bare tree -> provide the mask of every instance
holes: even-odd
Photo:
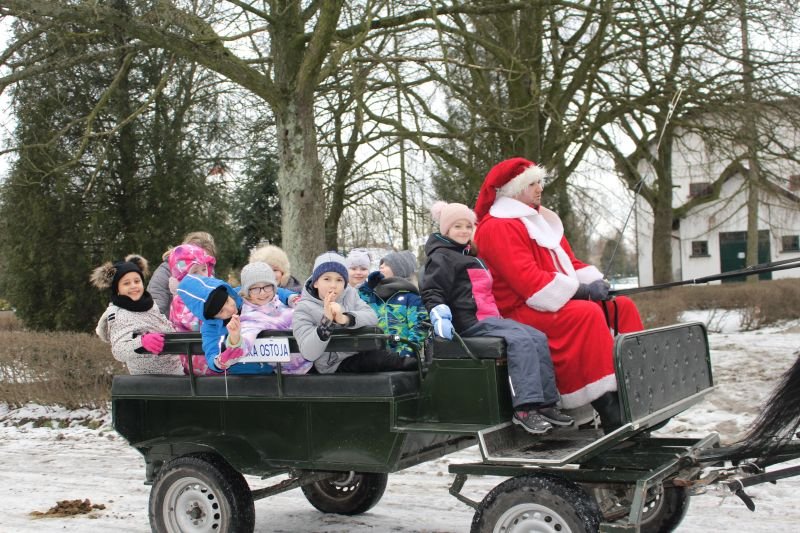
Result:
[[[448,200],[472,203],[485,174],[499,159],[515,156],[525,156],[549,168],[554,179],[548,186],[549,201],[568,219],[570,207],[567,191],[567,180],[591,145],[592,135],[607,118],[597,112],[596,82],[603,65],[608,62],[614,1],[594,0],[583,4],[570,2],[527,2],[520,10],[491,13],[452,13],[414,31],[427,32],[428,38],[405,38],[405,47],[398,54],[378,57],[386,71],[402,81],[407,120],[367,109],[370,118],[383,124],[394,134],[407,138],[433,157],[441,167],[437,191]],[[431,83],[438,88],[438,93],[430,92]],[[416,71],[409,72],[408,65],[417,65]]]
[[[309,272],[314,256],[324,248],[324,224],[325,202],[314,112],[315,97],[320,84],[338,69],[340,59],[373,32],[383,32],[453,13],[476,13],[517,10],[520,4],[477,5],[449,4],[438,2],[421,7],[416,3],[402,4],[389,15],[387,0],[357,4],[361,19],[355,24],[342,25],[340,21],[344,0],[299,2],[295,0],[276,0],[260,4],[236,0],[212,2],[202,13],[169,1],[142,4],[129,12],[93,1],[6,0],[0,8],[0,14],[38,23],[37,32],[63,32],[67,26],[103,32],[120,31],[126,36],[125,49],[161,48],[202,65],[254,94],[268,104],[275,118],[280,166],[278,180],[283,219],[282,242],[301,276]],[[15,70],[0,80],[0,88],[19,80],[60,67],[43,58],[40,62]],[[22,39],[12,43],[1,56],[7,61],[26,41]],[[113,50],[101,50],[72,60],[76,63],[93,60],[93,56],[117,53]]]
[[[711,50],[722,38],[720,25],[727,20],[728,13],[714,0],[702,0],[687,2],[666,2],[654,1],[625,1],[616,10],[614,45],[626,51],[606,68],[602,80],[603,85],[604,111],[614,118],[609,125],[600,130],[594,144],[613,158],[617,171],[627,185],[649,204],[653,214],[652,259],[654,282],[664,282],[672,280],[671,234],[677,214],[673,206],[673,152],[680,143],[680,134],[700,125],[694,118],[699,111],[715,107],[721,109],[730,102],[733,83],[732,66],[716,60]],[[734,169],[728,168],[712,183],[712,194],[696,197],[678,209],[690,209],[698,204],[715,199],[723,182]],[[654,174],[649,181],[643,173],[646,168]],[[631,143],[634,150],[625,151]]]

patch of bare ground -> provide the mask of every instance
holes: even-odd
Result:
[[[52,518],[73,516],[77,515],[88,514],[96,510],[102,510],[106,509],[105,504],[92,504],[89,499],[80,500],[79,498],[74,500],[62,500],[58,502],[46,512],[34,511],[29,514],[34,518]]]

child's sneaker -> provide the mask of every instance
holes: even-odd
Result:
[[[529,433],[536,435],[543,435],[549,433],[554,427],[546,420],[534,409],[531,410],[523,411],[515,411],[512,419],[512,423],[522,426],[523,429]]]
[[[560,410],[553,406],[543,407],[537,409],[536,412],[544,418],[548,422],[554,425],[561,426],[571,426],[574,422],[573,418],[561,412]]]

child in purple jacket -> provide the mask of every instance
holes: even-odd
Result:
[[[242,347],[246,353],[252,353],[258,333],[264,330],[286,330],[291,331],[293,310],[285,305],[278,297],[276,286],[276,278],[272,268],[268,264],[261,262],[254,262],[245,266],[241,272],[241,287],[239,293],[244,300],[241,312],[241,325]],[[306,374],[313,365],[312,362],[305,359],[298,353],[291,353],[291,361],[281,364],[283,374]]]

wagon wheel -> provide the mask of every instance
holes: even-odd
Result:
[[[683,519],[689,507],[689,494],[686,487],[663,487],[663,491],[659,491],[655,498],[647,501],[642,513],[640,532],[645,533],[657,533],[673,531]]]
[[[500,484],[490,491],[480,504],[473,518],[471,533],[515,533],[530,532],[595,533],[599,527],[601,515],[595,501],[579,486],[561,478],[549,475],[527,475],[510,479]]]
[[[302,487],[302,491],[309,502],[321,512],[348,515],[354,515],[364,513],[375,505],[381,498],[385,490],[388,478],[387,474],[348,472],[340,476],[316,482]]]
[[[221,458],[211,455],[179,457],[166,464],[158,473],[150,493],[149,515],[152,531],[159,533],[188,533],[192,532],[239,533],[253,533],[255,516],[252,494],[244,477]]]
[[[673,531],[683,519],[689,507],[689,493],[685,487],[667,486],[661,485],[649,490],[642,512],[640,522],[640,532],[645,533],[659,533]],[[605,488],[598,488],[593,490],[598,501],[602,501],[607,498],[609,493],[616,493],[623,498],[622,505],[615,508],[611,512],[612,516],[607,515],[608,520],[616,520],[627,516],[630,511],[630,501],[633,495],[630,488],[614,490]]]

